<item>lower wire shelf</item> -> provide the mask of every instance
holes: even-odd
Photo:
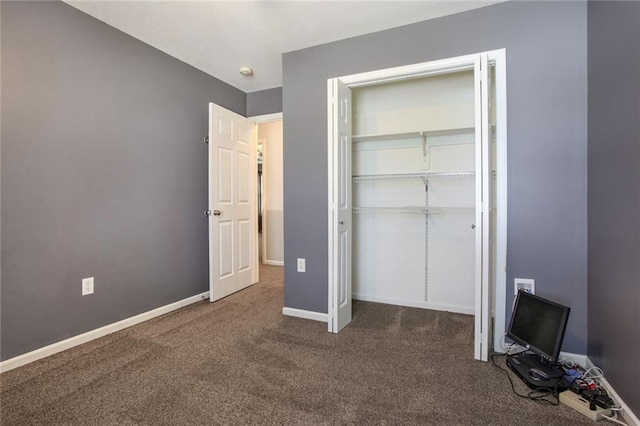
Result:
[[[476,209],[472,207],[435,207],[413,206],[388,207],[354,206],[352,210],[354,214],[375,213],[407,214],[422,214],[420,215],[428,214],[457,214],[459,215],[474,214]]]

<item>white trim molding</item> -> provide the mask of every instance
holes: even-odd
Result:
[[[506,49],[498,49],[488,53],[490,60],[495,62],[496,116],[496,139],[502,142],[496,144],[496,196],[497,207],[496,222],[496,272],[495,293],[492,305],[493,310],[494,326],[493,334],[495,343],[497,341],[496,336],[504,335],[507,330],[506,320],[507,258],[507,236],[508,228],[507,213],[508,205],[507,172],[508,167],[507,154],[508,147],[507,134],[507,102]],[[499,347],[494,343],[494,350],[499,351]]]
[[[280,112],[279,113],[275,113],[256,116],[251,117],[247,117],[256,123],[265,123],[267,122],[283,120],[283,114],[284,113]]]
[[[475,311],[474,307],[469,307],[456,305],[442,304],[427,302],[404,299],[389,298],[387,297],[371,296],[358,293],[353,293],[352,298],[356,300],[400,306],[426,309],[471,315],[474,315]]]
[[[322,322],[328,322],[328,316],[326,313],[322,313],[311,311],[304,310],[293,308],[283,307],[282,311],[283,315],[312,320]]]
[[[284,261],[268,260],[264,260],[263,263],[267,265],[276,266],[284,266]]]
[[[622,407],[621,417],[626,421],[629,426],[640,426],[640,419],[633,413],[629,407],[620,397],[611,385],[605,378],[599,379],[601,383],[607,391],[610,397]]]
[[[85,343],[154,318],[209,298],[209,292],[205,292],[143,313],[69,338],[35,350],[4,361],[0,362],[0,373],[5,372],[44,358]]]
[[[566,360],[584,367],[588,364],[588,359],[586,355],[573,353],[564,352],[560,352],[559,357],[560,360]]]
[[[622,407],[622,412],[620,414],[629,426],[640,426],[640,420],[631,410],[628,405],[624,402],[611,385],[603,376],[602,378],[598,379],[606,390],[610,397],[618,404]],[[597,367],[588,357],[584,357],[586,358],[586,368]]]

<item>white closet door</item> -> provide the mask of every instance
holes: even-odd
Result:
[[[328,331],[337,333],[350,323],[352,318],[352,280],[351,271],[352,239],[352,191],[351,187],[352,171],[351,124],[352,120],[351,111],[351,92],[349,88],[337,79],[330,79],[328,83],[329,99],[329,134],[333,135],[332,142],[329,147],[329,240],[329,251],[331,255],[329,261],[329,312]]]
[[[430,62],[344,76],[328,80],[328,94],[329,142],[328,146],[329,208],[329,308],[329,331],[339,331],[343,318],[350,320],[351,266],[350,257],[352,235],[351,212],[351,182],[344,179],[351,176],[351,126],[349,122],[351,105],[348,95],[348,89],[416,77],[468,70],[473,70],[474,80],[474,100],[475,193],[474,248],[475,253],[474,288],[475,335],[474,358],[488,361],[491,339],[491,274],[494,263],[491,247],[491,186],[492,182],[490,108],[489,60],[495,63],[497,84],[496,95],[496,136],[498,171],[497,179],[498,237],[496,277],[499,287],[496,291],[496,299],[500,300],[496,308],[497,312],[503,312],[506,271],[506,140],[505,51],[500,50]],[[503,315],[498,314],[495,326],[504,331]],[[398,133],[398,129],[378,129],[378,133]],[[426,157],[422,158],[420,166],[423,170],[429,169]],[[340,117],[341,104],[346,115]],[[373,173],[368,169],[356,173]],[[364,164],[371,166],[373,162],[366,160]],[[430,152],[428,160],[432,159],[434,153]],[[341,311],[350,314],[341,317]],[[380,139],[368,139],[375,142]],[[356,118],[356,129],[359,122]]]
[[[475,335],[474,354],[475,359],[487,361],[489,356],[491,336],[491,297],[491,228],[490,224],[491,216],[492,165],[491,158],[491,127],[489,106],[490,102],[489,66],[487,53],[478,54],[474,64],[476,97],[475,103],[476,109],[475,131],[476,137],[476,259]]]

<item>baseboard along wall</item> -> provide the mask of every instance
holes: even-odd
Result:
[[[411,307],[458,313],[469,315],[475,315],[475,308],[455,305],[442,304],[419,301],[411,300],[390,298],[384,297],[372,296],[359,293],[352,293],[352,299],[357,300],[401,306]]]
[[[640,426],[640,419],[636,415],[622,399],[608,381],[603,377],[599,379],[601,383],[606,390],[610,397],[622,407],[622,410],[620,415],[629,426]],[[588,369],[594,367],[598,367],[585,355],[586,360],[585,364],[580,364],[586,366],[584,367]]]
[[[564,352],[560,352],[559,359],[569,361],[573,363],[577,364],[581,366],[587,366],[588,362],[588,359],[586,355],[572,353]]]
[[[96,339],[132,326],[192,304],[209,298],[209,292],[205,292],[143,313],[81,334],[52,344],[1,362],[0,363],[0,373],[22,366]]]
[[[282,311],[283,315],[312,320],[317,321],[324,322],[328,322],[328,314],[311,311],[304,310],[293,308],[284,307]]]

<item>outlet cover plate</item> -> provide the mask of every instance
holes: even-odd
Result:
[[[297,258],[297,271],[302,273],[306,272],[306,260],[303,258]]]
[[[535,294],[535,279],[514,278],[514,295],[517,295],[518,291],[522,289],[523,290],[531,294]]]
[[[82,279],[82,294],[83,296],[91,294],[95,293],[94,292],[94,277],[88,277],[90,278],[86,278]]]

